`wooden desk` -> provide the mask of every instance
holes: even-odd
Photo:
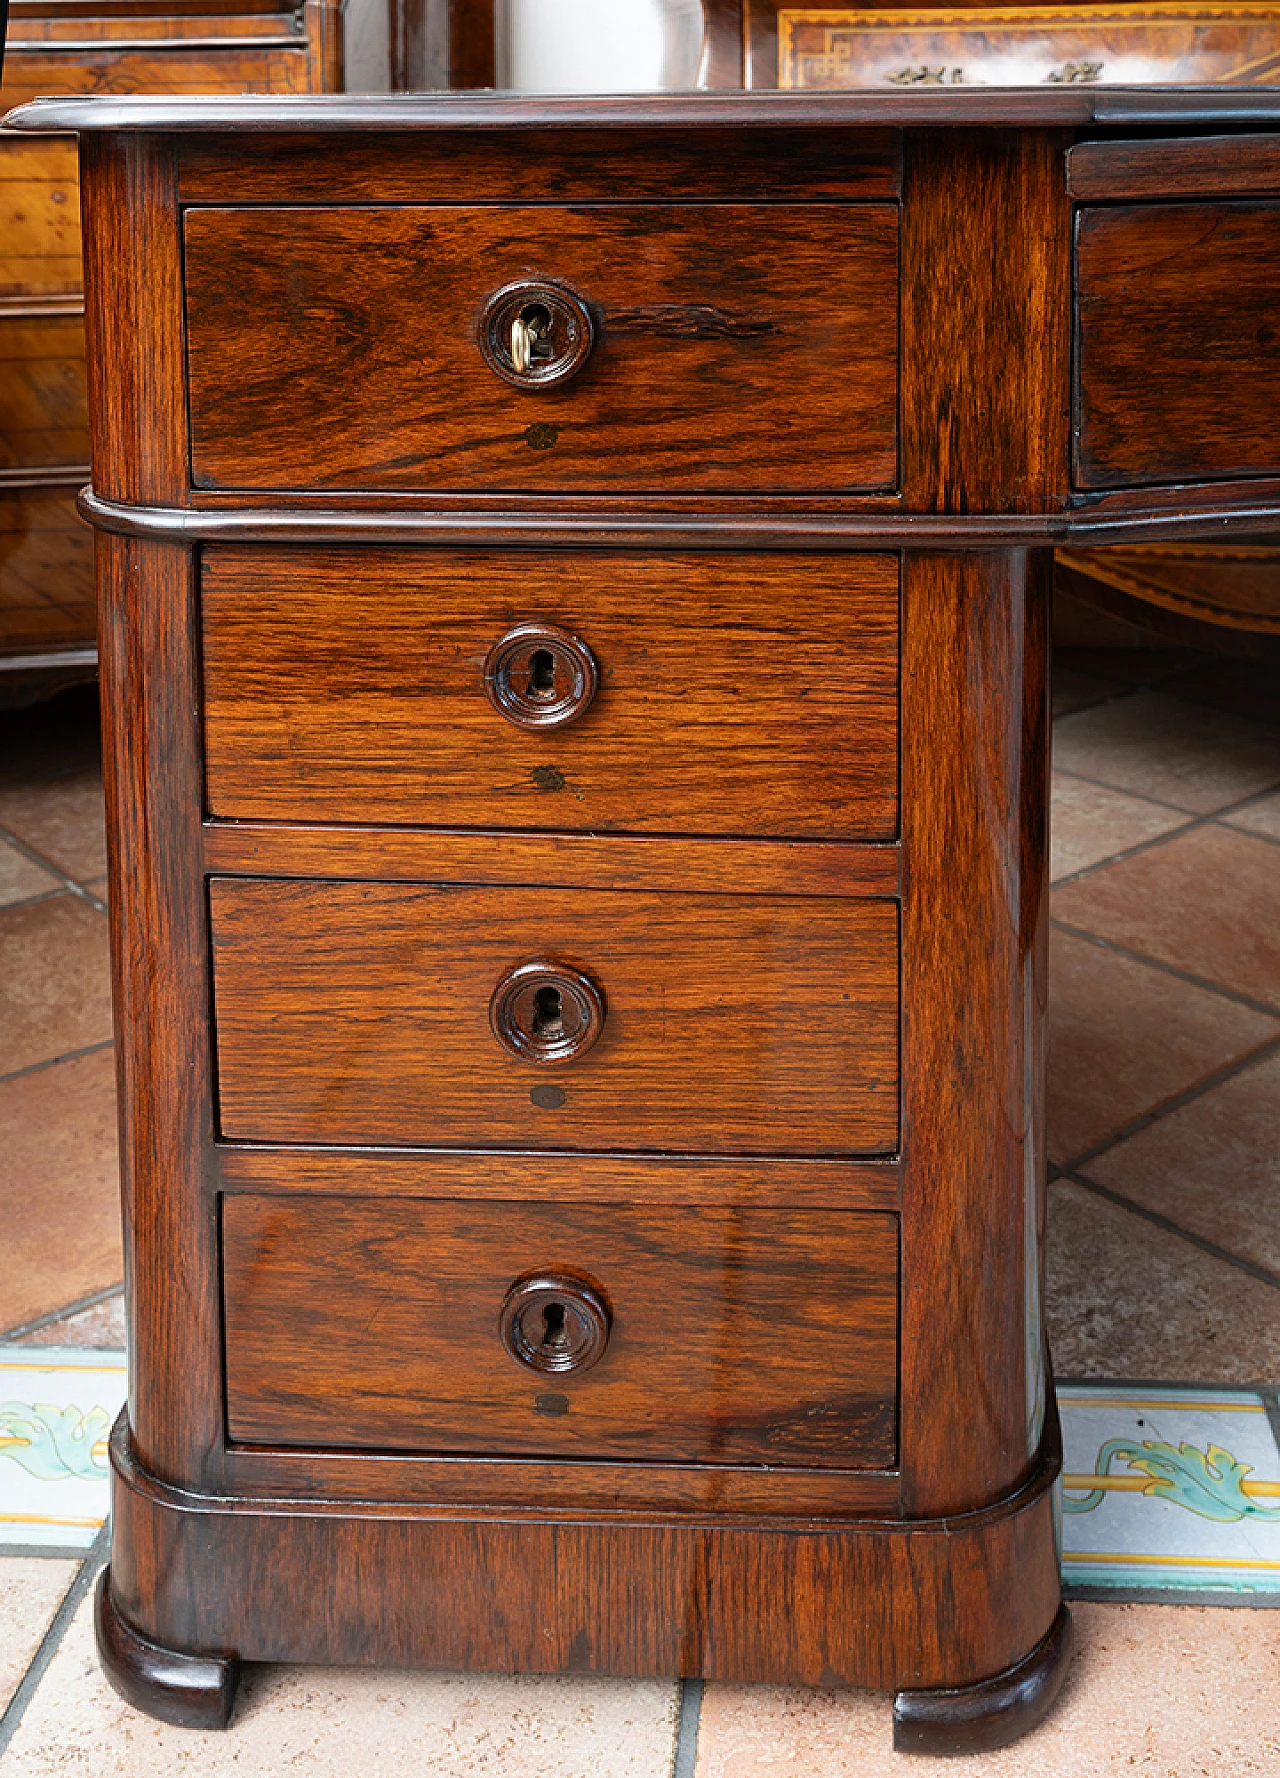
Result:
[[[1014,1738],[1051,1705],[1067,1655],[1051,1496],[1060,1453],[1042,1310],[1047,593],[1053,544],[1213,536],[1280,519],[1280,101],[1257,92],[1062,89],[519,102],[499,95],[431,99],[38,103],[10,124],[82,132],[101,610],[131,1327],[131,1408],[115,1431],[114,1557],[99,1598],[99,1646],[125,1696],[178,1722],[225,1722],[241,1660],[360,1661],[891,1687],[900,1747],[960,1752]]]

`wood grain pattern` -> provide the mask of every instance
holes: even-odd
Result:
[[[1273,474],[1280,471],[1275,415],[1280,399],[1280,332],[1274,295],[1280,278],[1280,203],[1144,204],[1080,210],[1077,226],[1076,483],[1084,489]]]
[[[210,892],[222,1130],[227,1137],[263,1140],[750,1152],[848,1153],[890,1151],[897,1142],[897,912],[892,902],[628,894],[450,885],[379,885],[214,879]],[[599,982],[609,1006],[603,1035],[586,1058],[548,1071],[507,1057],[489,1033],[489,996],[508,966],[544,951],[567,958]],[[539,1105],[546,1092],[564,1095],[562,1104]]]
[[[1095,200],[1280,194],[1280,134],[1261,134],[1247,137],[1202,136],[1126,141],[1094,141],[1075,144],[1067,153],[1068,190],[1075,199]]]
[[[82,287],[77,156],[74,143],[62,138],[27,138],[0,134],[0,300],[78,296]],[[0,86],[0,108],[8,103],[6,90]]]
[[[83,321],[77,306],[68,311],[56,300],[26,304],[20,311],[0,304],[0,471],[39,469],[86,462],[89,452],[86,405]]]
[[[1062,184],[1061,159],[1069,138],[1048,129],[1031,132],[955,131],[908,135],[903,221],[903,490],[911,510],[951,513],[1044,513],[1064,504],[1068,480],[1066,395],[1070,342],[1070,214]],[[1000,373],[992,374],[992,353],[999,357]]]
[[[0,656],[92,644],[95,637],[93,534],[76,514],[73,490],[65,486],[7,488],[0,481]]]
[[[996,1509],[928,1523],[774,1527],[697,1522],[680,1525],[539,1522],[536,1513],[511,1511],[479,1521],[458,1512],[368,1501],[357,1516],[326,1501],[224,1502],[163,1487],[137,1469],[121,1424],[113,1440],[113,1593],[127,1619],[165,1647],[259,1660],[304,1660],[488,1671],[591,1672],[807,1685],[922,1686],[971,1683],[1008,1669],[1038,1645],[1055,1621],[1060,1594],[1050,1486],[1059,1464],[1052,1454],[1020,1493]],[[782,1599],[787,1609],[760,1609]]]
[[[702,1206],[695,1215],[669,1207],[320,1197],[300,1201],[236,1196],[223,1201],[223,1233],[228,1429],[233,1441],[660,1461],[885,1469],[894,1463],[897,1360],[897,1223],[887,1215]],[[499,1314],[512,1283],[533,1272],[571,1274],[591,1285],[606,1305],[610,1322],[603,1356],[586,1371],[542,1375],[515,1362],[499,1339]]]
[[[418,205],[399,208],[188,210],[184,227],[193,481],[203,488],[503,488],[532,490],[890,488],[896,479],[897,216],[891,205],[824,208],[820,238],[805,206],[755,206],[514,210]],[[478,313],[490,293],[522,277],[550,278],[574,288],[590,305],[598,338],[585,367],[569,383],[532,391],[514,390],[487,367],[474,337]],[[793,393],[815,379],[824,390],[822,403],[797,402]],[[419,267],[430,267],[427,303]]]
[[[410,551],[279,551],[207,549],[201,573],[207,799],[212,815],[240,819],[773,836],[814,839],[892,839],[897,825],[897,559],[891,556],[788,558]],[[597,662],[601,682],[589,709],[563,728],[539,734],[515,726],[495,710],[485,692],[485,655],[512,625],[537,618],[579,636]]]
[[[1042,1302],[1044,1190],[1044,1023],[1046,1010],[1048,741],[1046,670],[1051,561],[1047,552],[912,556],[904,565],[903,690],[903,1221],[902,1460],[906,1512],[935,1515],[1001,1497],[1028,1475],[1042,1446],[1048,1385]]]

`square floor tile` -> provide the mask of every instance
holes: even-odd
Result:
[[[110,1046],[0,1083],[0,1190],[3,1194],[4,1264],[0,1268],[0,1331],[21,1325],[119,1283],[123,1276],[114,1057]]]
[[[57,891],[63,887],[60,879],[36,864],[7,840],[0,838],[0,906],[5,906]]]
[[[1077,1184],[1060,1178],[1049,1187],[1046,1259],[1046,1312],[1055,1372],[1067,1377],[1136,1377],[1202,1385],[1247,1386],[1280,1375],[1280,1293],[1273,1287]]]
[[[17,1339],[15,1343],[23,1347],[63,1346],[96,1350],[122,1350],[127,1344],[127,1327],[123,1294],[118,1290],[106,1299],[74,1313],[54,1320]]]
[[[1280,1008],[1280,846],[1214,822],[1175,835],[1133,856],[1114,862],[1054,891],[1052,909],[1054,918],[1247,997]]]
[[[1280,1034],[1280,1020],[1074,935],[1055,931],[1050,938],[1048,1088],[1048,1149],[1051,1160],[1062,1166],[1230,1063],[1243,1058]]]
[[[107,1447],[110,1429],[123,1404],[126,1392],[125,1354],[54,1348],[40,1350],[0,1345],[0,1543],[10,1547],[89,1548],[105,1519],[110,1507]]]
[[[1274,1053],[1187,1102],[1087,1163],[1083,1173],[1213,1243],[1280,1276],[1280,1054]]]
[[[1184,824],[1188,817],[1175,810],[1056,771],[1052,783],[1051,836],[1051,878],[1056,882],[1137,845],[1154,840]]]
[[[1063,1431],[1063,1581],[1095,1587],[1229,1590],[1243,1599],[1280,1592],[1280,1454],[1263,1400],[1253,1392],[1195,1391],[1119,1385],[1063,1384],[1058,1391]]]
[[[0,1022],[0,1076],[108,1040],[112,1036],[109,938],[106,917],[70,892],[41,901],[0,909],[0,1000],[4,1015]]]
[[[309,1778],[595,1778],[671,1778],[679,1689],[673,1682],[468,1675],[382,1670],[286,1667],[249,1670],[231,1727],[225,1732],[199,1732],[165,1726],[129,1708],[111,1690],[99,1670],[92,1643],[91,1600],[85,1599],[0,1765],[2,1778],[50,1778],[73,1770],[100,1778],[197,1778],[272,1778],[297,1771]]]
[[[1196,814],[1209,814],[1243,798],[1253,796],[1280,783],[1280,735],[1273,727],[1226,713],[1182,702],[1165,691],[1142,690],[1132,695],[1068,715],[1054,724],[1054,758],[1059,768],[1122,791]]]
[[[1280,1771],[1280,1721],[1274,1704],[1280,1693],[1280,1611],[1083,1603],[1074,1605],[1075,1650],[1062,1693],[1050,1716],[1034,1733],[1005,1750],[963,1759],[936,1759],[892,1753],[889,1699],[872,1693],[713,1685],[704,1696],[695,1778],[886,1778],[1059,1778],[1274,1778]]]
[[[1249,803],[1222,818],[1230,826],[1259,834],[1274,840],[1280,840],[1280,792],[1275,792]]]
[[[6,1708],[35,1655],[53,1617],[80,1567],[74,1559],[18,1556],[0,1558],[0,1713]]]
[[[0,825],[78,882],[104,874],[106,867],[105,819],[101,773],[95,768],[44,783],[0,785]]]

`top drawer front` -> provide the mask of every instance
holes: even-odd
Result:
[[[438,206],[188,210],[185,225],[192,467],[194,484],[207,488],[570,491],[885,490],[897,482],[897,211],[895,205],[729,205],[498,208]],[[568,380],[533,390],[514,386],[491,369],[478,344],[482,311],[493,292],[522,279],[550,280],[577,292],[589,309],[596,338],[583,366]]]
[[[1076,482],[1085,490],[1280,474],[1280,317],[1280,204],[1272,202],[1211,202],[1084,208],[1079,215],[1077,242],[1078,339],[1077,344]]]

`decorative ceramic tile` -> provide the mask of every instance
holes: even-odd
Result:
[[[88,1548],[109,1511],[107,1439],[126,1394],[125,1355],[121,1352],[95,1352],[65,1348],[31,1348],[0,1346],[0,1542],[7,1546]]]
[[[1058,1386],[1064,1438],[1063,1513],[1063,1571],[1066,1584],[1124,1588],[1229,1589],[1237,1594],[1280,1593],[1280,1452],[1262,1399],[1253,1392],[1077,1382]]]

